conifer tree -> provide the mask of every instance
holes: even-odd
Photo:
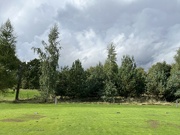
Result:
[[[18,67],[18,66],[20,62],[17,57],[16,54],[16,37],[14,33],[14,29],[9,19],[0,27],[0,89],[1,91],[7,89],[7,88],[11,88],[15,85],[17,80],[16,79],[16,75]]]
[[[116,54],[117,56],[115,49],[115,47],[113,43],[111,43],[107,50],[108,50],[108,56],[105,62],[104,68],[104,72],[106,75],[107,81],[106,79],[105,84],[104,93],[102,97],[104,101],[115,102],[115,96],[117,95],[117,91],[116,86],[117,80],[118,66],[116,62],[117,58],[116,60]]]

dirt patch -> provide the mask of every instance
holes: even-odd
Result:
[[[150,127],[154,129],[158,128],[160,125],[160,123],[156,120],[148,120],[147,122]]]
[[[34,115],[30,114],[25,114],[25,115],[15,118],[6,119],[0,120],[0,121],[5,122],[23,122],[33,120],[38,120],[44,117],[45,117],[45,116],[37,114],[32,114]]]

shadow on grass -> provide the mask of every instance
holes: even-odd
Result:
[[[37,99],[22,99],[24,100],[21,99],[19,100],[0,100],[0,103],[12,103],[16,104],[23,103],[35,103],[33,104],[40,103],[46,103],[41,101],[43,100]]]

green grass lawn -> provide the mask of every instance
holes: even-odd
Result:
[[[27,99],[31,99],[36,97],[40,95],[39,91],[37,90],[32,90],[28,89],[28,90],[21,89],[19,93],[19,99],[22,100]],[[15,99],[15,91],[11,90],[8,90],[4,93],[0,93],[0,101],[6,100],[7,101],[11,101]]]
[[[24,104],[0,103],[0,135],[64,135],[141,135],[179,135],[180,131],[180,108],[176,108],[175,106],[151,105],[129,105],[107,104],[99,104],[67,103],[60,103],[56,105],[52,104],[30,104],[26,103]]]

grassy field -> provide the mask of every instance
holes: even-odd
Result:
[[[95,104],[59,103],[58,105],[50,104],[24,104],[0,103],[0,135],[12,135],[16,134],[21,135],[27,134],[25,135],[78,135],[120,135],[118,134],[125,135],[178,135],[180,132],[180,108],[176,108],[175,106],[153,106],[147,105],[143,106],[133,105],[102,104]]]
[[[51,104],[46,104],[18,103],[8,102],[14,100],[14,94],[12,91],[8,91],[5,95],[1,95],[0,98],[1,103],[0,104],[0,135],[38,135],[102,135],[142,135],[179,135],[180,131],[180,108],[176,108],[174,104],[168,105],[131,105],[119,104],[85,103],[58,103],[57,105]],[[39,91],[25,90],[20,90],[20,99],[28,99],[33,98],[39,95]],[[9,101],[4,103],[4,100]]]
[[[22,100],[27,99],[31,99],[36,97],[40,95],[39,91],[37,90],[32,90],[28,89],[28,90],[21,89],[19,95],[19,99]],[[6,100],[7,101],[11,101],[15,99],[15,92],[12,90],[8,90],[4,93],[0,93],[0,101]]]

